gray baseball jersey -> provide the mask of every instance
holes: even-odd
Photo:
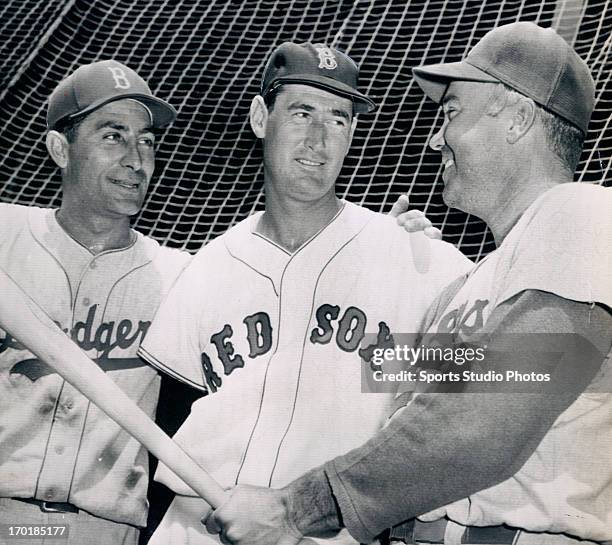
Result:
[[[189,259],[189,254],[160,247],[156,242],[135,232],[133,244],[124,249],[107,251],[94,256],[58,226],[54,210],[3,204],[0,208],[0,265],[77,344],[150,416],[154,417],[159,388],[159,374],[137,357],[137,349],[148,329],[161,298]],[[138,526],[146,525],[148,472],[148,457],[142,446],[6,332],[0,331],[0,496],[68,502],[97,516]]]
[[[309,469],[364,442],[383,425],[392,399],[391,395],[361,392],[361,368],[374,346],[389,343],[394,332],[418,332],[427,309],[443,287],[473,265],[452,245],[427,239],[422,233],[408,235],[389,218],[346,202],[335,218],[297,251],[291,254],[254,231],[261,214],[253,215],[201,250],[179,279],[162,306],[140,351],[149,362],[211,393],[193,405],[191,415],[174,438],[223,485],[237,483],[282,486]],[[153,543],[197,543],[209,540],[195,513],[187,522],[175,503],[160,526]],[[167,469],[161,466],[157,478],[182,494],[192,492]],[[371,341],[364,341],[366,333],[371,334]]]

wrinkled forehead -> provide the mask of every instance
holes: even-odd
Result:
[[[126,98],[110,102],[104,105],[90,113],[82,119],[81,123],[94,127],[101,124],[114,123],[128,130],[136,132],[153,131],[153,117],[148,107],[136,99]]]
[[[281,103],[286,106],[297,103],[302,103],[318,110],[337,111],[345,112],[351,119],[353,112],[353,103],[351,99],[311,85],[303,84],[282,84],[276,92],[276,101]]]
[[[479,82],[460,80],[452,80],[447,86],[439,105],[442,111],[446,112],[450,108],[454,109],[458,108],[464,111],[479,111],[483,113],[487,112],[496,101],[501,97],[500,92],[504,87],[499,83],[491,82]]]
[[[443,105],[453,100],[464,104],[477,103],[483,99],[488,100],[500,84],[492,82],[479,82],[464,80],[451,80],[448,84],[442,98],[441,103]]]

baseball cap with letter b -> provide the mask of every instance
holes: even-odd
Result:
[[[283,84],[300,84],[309,85],[352,100],[355,113],[370,112],[376,110],[376,104],[369,98],[357,90],[359,68],[353,60],[341,51],[321,44],[304,43],[300,44],[285,42],[275,49],[266,65],[261,86],[261,96],[265,97]]]
[[[568,43],[551,28],[544,28],[530,22],[517,22],[496,28],[487,33],[462,61],[417,67],[413,71],[416,81],[428,97],[439,103],[442,99],[448,85],[452,80],[502,83],[531,99],[546,109],[569,121],[586,134],[594,105],[594,81],[586,64]]]
[[[49,98],[47,114],[47,128],[52,129],[58,129],[68,121],[88,114],[110,102],[117,100],[130,98],[136,100],[144,105],[150,113],[153,126],[157,128],[165,126],[176,118],[176,110],[168,103],[154,96],[145,81],[132,69],[114,60],[107,60],[84,65],[60,82]]]

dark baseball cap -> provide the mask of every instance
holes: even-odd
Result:
[[[543,28],[531,22],[518,22],[499,27],[487,33],[470,52],[463,61],[422,66],[412,69],[416,80],[426,95],[439,104],[449,83],[454,80],[503,83],[509,87],[530,98],[540,105],[570,122],[586,134],[594,105],[594,81],[586,64],[568,43],[551,28]]]
[[[343,52],[325,45],[308,43],[299,44],[287,42],[279,46],[273,53],[266,65],[261,86],[261,94],[264,98],[271,92],[284,84],[300,84],[309,85],[352,100],[356,113],[371,112],[376,109],[376,104],[369,98],[357,90],[359,69],[355,62]]]
[[[148,108],[151,115],[153,126],[159,128],[171,123],[177,116],[176,110],[168,103],[154,96],[146,82],[132,69],[114,60],[107,60],[84,65],[60,82],[49,98],[47,114],[47,127],[54,130],[67,121],[88,114],[110,102],[117,100],[130,98],[138,101]]]

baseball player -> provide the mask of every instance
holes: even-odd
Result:
[[[355,114],[374,110],[372,101],[356,89],[358,70],[351,58],[325,45],[285,43],[274,51],[265,69],[260,93],[251,103],[250,120],[253,131],[263,144],[266,210],[248,218],[202,249],[177,281],[159,311],[139,353],[153,365],[211,394],[194,404],[191,414],[174,439],[224,486],[245,483],[264,486],[282,486],[309,469],[364,442],[385,422],[393,396],[362,393],[361,368],[371,363],[372,351],[391,342],[394,333],[418,331],[429,306],[445,285],[471,268],[471,263],[451,245],[397,228],[393,220],[337,198],[334,186],[355,129]],[[199,522],[207,505],[166,468],[161,466],[156,477],[179,494],[150,543],[204,543],[216,541]],[[334,540],[339,543],[354,543],[346,532]]]
[[[108,373],[147,414],[154,418],[160,383],[159,373],[137,357],[137,349],[145,334],[163,295],[189,259],[188,254],[165,248],[130,228],[130,217],[140,211],[154,168],[154,129],[167,125],[177,114],[169,104],[153,96],[144,80],[130,68],[112,60],[84,65],[60,83],[49,98],[47,148],[62,174],[62,203],[58,210],[0,204],[0,265],[77,344]],[[6,332],[0,331],[0,519],[3,544],[11,525],[67,525],[62,543],[137,544],[138,528],[147,524],[148,457],[143,447]],[[42,538],[21,538],[20,543],[42,543]]]
[[[505,374],[518,368],[526,376],[550,375],[550,389],[536,379],[514,394],[501,393],[497,384],[464,382],[464,394],[420,393],[390,418],[389,425],[361,447],[322,465],[280,490],[238,486],[229,500],[209,517],[208,529],[223,532],[224,540],[236,544],[298,543],[302,536],[336,531],[344,526],[363,544],[388,527],[421,514],[421,519],[400,534],[406,543],[461,543],[566,544],[604,542],[612,539],[611,391],[612,293],[609,278],[612,242],[609,225],[612,200],[609,188],[571,183],[593,107],[595,86],[586,65],[569,45],[552,30],[529,23],[514,23],[490,31],[462,62],[415,68],[416,83],[444,109],[444,124],[430,144],[443,155],[444,202],[485,219],[499,248],[476,266],[470,274],[447,289],[433,306],[425,340],[448,333],[459,343],[474,343],[488,349],[485,369]]]
[[[3,235],[0,245],[0,265],[150,416],[154,416],[160,380],[155,371],[136,357],[136,349],[147,331],[159,301],[189,258],[188,254],[160,247],[156,242],[130,229],[129,217],[140,210],[154,168],[153,130],[173,121],[176,112],[169,104],[152,96],[147,84],[133,71],[116,61],[104,61],[81,67],[59,85],[49,99],[47,147],[62,172],[63,200],[59,210],[0,204],[0,223]],[[146,496],[148,460],[142,447],[8,334],[0,330],[0,524],[69,524],[68,543],[135,543],[147,516]],[[403,213],[409,205],[404,197],[395,204],[392,213],[407,231],[422,230],[434,238],[440,235],[427,219],[415,211]]]

